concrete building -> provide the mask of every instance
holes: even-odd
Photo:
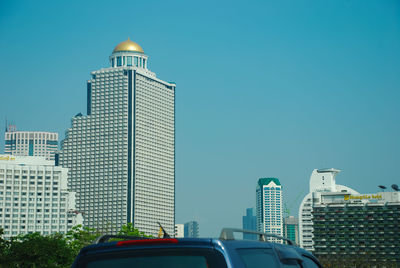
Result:
[[[175,237],[178,238],[184,238],[184,224],[175,224]]]
[[[314,251],[313,232],[312,209],[314,205],[320,202],[321,198],[321,193],[334,192],[345,192],[351,194],[359,194],[354,190],[345,186],[337,184],[335,179],[336,175],[341,171],[337,169],[332,168],[328,169],[314,169],[310,177],[309,189],[309,193],[305,196],[300,205],[299,212],[299,238],[300,246],[305,249],[310,251]]]
[[[276,178],[260,178],[258,181],[256,192],[257,227],[258,231],[275,234],[283,237],[283,208],[282,191],[282,187],[280,181]],[[278,239],[272,239],[271,237],[271,241],[281,243],[282,241]]]
[[[287,216],[289,217],[285,217],[283,223],[283,236],[287,238],[299,245],[299,228],[298,219],[293,216]]]
[[[67,169],[54,166],[54,161],[47,160],[43,157],[0,155],[0,227],[4,229],[4,237],[8,239],[19,234],[24,234],[38,232],[45,235],[56,232],[65,233],[72,227],[83,222],[82,215],[75,209],[75,193],[67,191]]]
[[[5,133],[5,154],[17,156],[37,156],[44,157],[48,160],[55,160],[55,153],[58,148],[58,133],[50,132],[28,131],[16,131],[14,126],[8,126]]]
[[[247,208],[246,211],[246,215],[242,217],[242,227],[244,230],[257,231],[257,219],[255,215],[254,208]],[[248,234],[244,233],[243,235],[243,239],[252,240],[257,240],[257,235],[255,234]]]
[[[336,262],[341,259],[343,263],[348,264],[362,262],[359,267],[368,265],[368,267],[396,267],[389,264],[400,264],[400,192],[379,192],[375,194],[365,194],[361,195],[344,192],[327,192],[320,195],[320,202],[313,205],[313,227],[314,253],[318,258],[330,259]]]
[[[184,237],[187,238],[198,238],[199,236],[199,225],[197,221],[191,221],[184,224]]]
[[[85,213],[84,225],[105,232],[115,232],[124,224],[132,222],[134,227],[147,234],[157,236],[160,223],[168,233],[174,233],[175,219],[175,84],[160,80],[148,68],[148,57],[138,44],[128,39],[116,46],[110,57],[111,66],[91,73],[91,78],[87,83],[87,116],[79,114],[72,118],[72,126],[66,132],[66,137],[62,142],[62,149],[59,156],[60,165],[69,169],[69,187],[77,193],[77,208]]]

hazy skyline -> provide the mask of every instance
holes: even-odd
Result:
[[[400,22],[400,3],[396,1],[255,1],[251,2],[209,1],[190,3],[183,1],[87,1],[1,1],[0,6],[0,117],[14,122],[19,130],[56,131],[63,137],[73,115],[86,112],[86,82],[90,77],[90,72],[109,65],[108,58],[116,45],[128,38],[140,44],[149,58],[149,69],[157,73],[160,79],[176,82],[176,223],[198,220],[201,236],[217,236],[223,226],[239,227],[246,208],[255,206],[256,181],[262,177],[278,177],[283,187],[283,201],[290,204],[301,191],[308,192],[309,177],[314,168],[334,167],[342,170],[336,181],[363,193],[378,192],[377,185],[400,184],[400,180],[394,169],[400,162]],[[0,134],[0,152],[4,152],[4,134]],[[292,210],[296,212],[300,197]]]

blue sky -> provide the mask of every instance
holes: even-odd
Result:
[[[284,201],[296,212],[298,205],[297,195],[308,190],[309,176],[314,168],[332,167],[342,169],[336,181],[364,193],[376,192],[378,185],[400,184],[397,168],[400,163],[400,3],[396,1],[311,1],[140,1],[0,1],[0,121],[7,119],[14,122],[20,130],[42,130],[59,132],[62,138],[74,114],[86,111],[86,80],[90,78],[90,72],[108,66],[108,57],[116,45],[129,37],[140,44],[149,56],[149,68],[164,80],[177,82],[176,124],[176,180],[177,224],[196,219],[199,223],[201,236],[216,236],[223,226],[239,227],[246,208],[255,205],[256,181],[261,177],[278,177],[284,188]],[[4,136],[0,135],[0,152],[4,147]]]

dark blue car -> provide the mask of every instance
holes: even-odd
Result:
[[[241,267],[245,268],[266,267],[276,268],[280,267],[291,268],[299,267],[308,268],[318,268],[322,267],[318,260],[309,252],[296,246],[290,241],[286,239],[275,235],[236,229],[223,229],[220,239],[190,238],[173,238],[151,239],[136,238],[132,239],[112,242],[102,243],[103,241],[116,236],[106,236],[99,239],[97,244],[91,245],[83,248],[77,257],[72,267],[80,268],[109,267],[132,267],[151,268],[155,267],[178,268],[231,268]],[[241,240],[235,240],[233,236],[233,232],[243,232],[257,234],[261,241]],[[289,244],[272,243],[267,241],[267,237],[273,237],[281,239]],[[127,237],[121,237],[125,239],[130,239]]]

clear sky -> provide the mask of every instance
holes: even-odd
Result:
[[[2,0],[0,6],[0,123],[6,118],[16,124],[19,130],[57,131],[63,137],[73,115],[86,112],[86,80],[90,78],[90,72],[109,65],[108,58],[115,46],[129,37],[141,45],[149,57],[149,67],[160,79],[177,82],[176,117],[176,223],[198,220],[201,236],[216,236],[222,227],[241,227],[241,218],[247,207],[255,206],[256,181],[261,177],[278,177],[284,188],[284,200],[296,215],[299,201],[296,196],[307,191],[310,174],[314,168],[334,167],[342,170],[336,181],[363,193],[377,192],[377,185],[400,184],[398,168],[400,164],[400,2],[387,0],[331,1],[322,0],[264,1],[29,1]],[[0,138],[0,152],[4,149],[4,134]]]

